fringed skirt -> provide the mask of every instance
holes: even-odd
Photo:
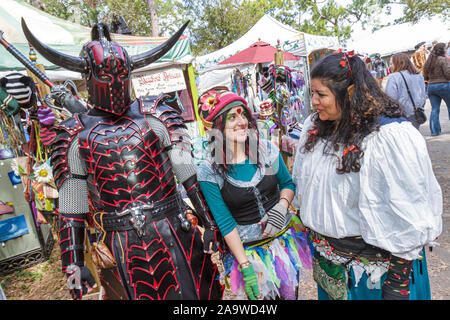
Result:
[[[296,300],[296,289],[300,281],[305,278],[305,270],[312,270],[312,256],[306,233],[298,217],[293,214],[288,226],[276,236],[268,239],[262,239],[255,244],[247,245],[244,241],[244,248],[249,261],[252,265],[258,278],[259,287],[261,291],[262,299],[271,299]],[[230,251],[222,256],[225,271],[221,276],[224,280],[228,288],[241,299],[245,298],[243,277],[238,268],[239,264]]]

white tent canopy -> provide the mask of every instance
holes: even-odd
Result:
[[[292,28],[283,24],[266,14],[246,33],[240,38],[229,45],[221,49],[205,55],[195,58],[197,71],[200,72],[215,66],[222,61],[247,48],[252,44],[258,41],[263,41],[268,43],[272,46],[276,46],[279,39],[280,42],[293,39],[299,32]]]
[[[266,14],[246,33],[240,38],[229,45],[221,49],[205,55],[201,56],[195,58],[197,71],[201,73],[206,70],[213,68],[218,68],[217,64],[242,50],[246,49],[255,42],[260,41],[266,42],[273,46],[277,45],[279,40],[282,50],[298,56],[306,56],[316,50],[325,48],[336,49],[340,46],[337,37],[321,36],[308,34],[294,29],[291,27],[282,23]]]
[[[339,49],[340,45],[337,37],[325,36],[313,35],[305,33],[298,33],[289,41],[287,41],[282,44],[282,50],[289,52],[297,56],[307,56],[311,53],[317,50],[322,49]]]
[[[247,48],[252,44],[258,41],[264,41],[275,47],[280,42],[281,49],[297,56],[306,56],[315,50],[325,48],[336,49],[340,46],[337,37],[329,37],[312,35],[297,31],[291,27],[282,23],[266,14],[246,33],[240,38],[226,47],[203,56],[195,58],[196,69],[199,74],[199,79],[198,88],[200,93],[214,86],[224,85],[230,87],[231,83],[230,79],[232,74],[235,69],[239,69],[243,74],[250,73],[254,73],[255,65],[249,64],[236,64],[218,65],[218,63]]]
[[[372,33],[367,32],[361,33],[353,38],[347,46],[349,50],[355,50],[356,52],[369,54],[380,53],[381,57],[399,52],[404,52],[414,50],[414,46],[420,42],[425,41],[428,47],[435,40],[446,43],[450,40],[450,23],[441,21],[436,18],[432,20],[421,20],[418,24],[407,23],[385,27]]]

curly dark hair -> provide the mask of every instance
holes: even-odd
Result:
[[[313,127],[303,147],[306,151],[311,152],[319,139],[325,140],[324,154],[335,154],[339,149],[339,145],[346,147],[337,170],[339,174],[351,172],[358,172],[360,168],[360,161],[363,156],[363,152],[360,147],[362,141],[371,132],[379,130],[378,119],[383,115],[393,118],[403,116],[400,105],[386,94],[382,90],[378,83],[366,68],[364,62],[357,56],[349,56],[342,52],[329,55],[320,60],[314,67],[311,73],[311,79],[318,79],[334,94],[337,107],[341,109],[341,119],[333,121],[320,119],[318,113],[313,113],[311,117]]]

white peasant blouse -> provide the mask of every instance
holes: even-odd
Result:
[[[342,156],[343,146],[332,155],[323,155],[324,142],[319,141],[312,152],[303,152],[302,147],[307,140],[308,132],[312,127],[311,116],[304,123],[296,155],[293,171],[293,179],[296,185],[296,195],[293,203],[300,212],[301,219],[305,226],[320,234],[336,238],[355,236],[361,236],[366,243],[386,250],[399,257],[409,260],[420,258],[420,252],[425,245],[430,244],[439,236],[442,230],[442,192],[433,172],[425,141],[421,134],[409,121],[389,123],[381,126],[379,131],[373,132],[364,139],[361,146],[364,152],[360,171],[342,174],[336,172],[338,161]]]

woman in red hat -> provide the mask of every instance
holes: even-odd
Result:
[[[296,299],[295,289],[298,285],[299,273],[303,268],[311,266],[311,257],[304,233],[298,229],[299,219],[288,210],[295,191],[295,187],[278,149],[273,143],[259,137],[256,123],[245,99],[222,88],[216,88],[203,93],[199,99],[200,117],[208,134],[209,143],[208,158],[199,165],[197,173],[201,189],[228,247],[227,251],[222,254],[225,271],[222,277],[229,278],[233,292],[239,296],[243,290],[249,299]]]

